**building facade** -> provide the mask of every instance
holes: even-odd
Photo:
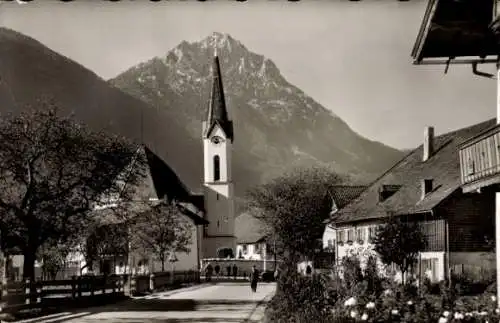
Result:
[[[339,264],[342,258],[351,254],[359,255],[362,261],[369,255],[373,253],[371,241],[377,229],[389,216],[398,216],[405,220],[419,223],[427,241],[427,248],[420,253],[417,271],[420,277],[427,277],[435,282],[448,278],[453,273],[459,274],[468,270],[495,270],[494,255],[489,241],[494,237],[494,193],[473,194],[462,191],[460,161],[458,152],[464,142],[494,125],[493,120],[435,137],[433,127],[426,128],[424,144],[413,151],[374,182],[356,199],[340,211],[330,224],[336,233],[336,260]]]

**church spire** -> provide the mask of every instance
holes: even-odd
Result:
[[[229,119],[226,106],[219,59],[217,51],[216,35],[214,32],[214,54],[212,66],[212,87],[206,122],[207,122],[207,126],[205,136],[208,136],[214,125],[218,124],[225,133],[228,139],[233,140],[233,130],[232,123]]]

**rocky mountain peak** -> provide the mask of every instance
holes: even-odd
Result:
[[[283,171],[283,165],[329,165],[341,173],[354,173],[368,179],[384,170],[401,156],[399,151],[361,137],[350,129],[348,125],[332,112],[321,105],[297,87],[287,81],[273,61],[246,48],[242,43],[226,33],[215,32],[198,41],[192,42],[183,41],[167,53],[130,69],[111,81],[117,87],[161,109],[165,109],[180,124],[184,124],[194,138],[200,138],[202,120],[206,113],[212,80],[211,69],[215,48],[220,61],[226,101],[231,119],[235,122],[235,161],[241,161],[241,167],[250,167],[249,173],[260,173],[259,177],[264,178]]]

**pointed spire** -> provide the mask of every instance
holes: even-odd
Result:
[[[233,139],[233,134],[232,123],[229,119],[227,110],[225,100],[219,57],[217,55],[216,33],[213,34],[214,40],[214,54],[212,68],[211,67],[213,81],[211,94],[207,116],[207,127],[205,135],[208,135],[215,124],[219,124],[219,125],[225,133],[228,139]]]

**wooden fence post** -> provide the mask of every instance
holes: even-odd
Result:
[[[7,280],[3,281],[2,282],[2,288],[1,295],[1,299],[7,300],[8,296],[8,284]]]
[[[25,282],[25,304],[30,304],[31,302],[31,281],[30,279],[26,279]]]
[[[77,279],[77,292],[78,298],[81,298],[82,294],[82,281],[81,276],[78,276]]]
[[[43,282],[40,281],[36,283],[36,303],[40,304],[42,301]]]
[[[136,275],[134,274],[133,273],[130,277],[130,295],[135,295],[136,293]]]
[[[94,296],[95,290],[95,276],[90,276],[89,280],[90,284],[90,290],[91,296]]]
[[[125,284],[124,279],[124,275],[120,275],[119,277],[118,284],[118,292],[121,292],[123,289]]]
[[[72,278],[72,285],[71,283],[72,289],[72,298],[75,299],[77,295],[77,277],[73,275]]]
[[[153,272],[152,274],[150,274],[149,284],[149,288],[152,293],[155,289],[155,276]]]

